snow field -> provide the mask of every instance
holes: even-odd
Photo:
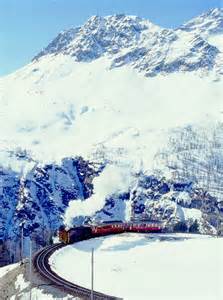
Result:
[[[68,280],[84,286],[90,288],[90,268],[91,252],[92,246],[95,250],[95,290],[124,298],[130,300],[142,300],[146,299],[159,300],[196,300],[200,299],[205,300],[220,300],[223,296],[223,290],[221,283],[223,276],[223,258],[221,255],[223,248],[223,239],[213,238],[206,236],[179,234],[169,235],[123,234],[121,235],[104,237],[77,243],[66,247],[56,252],[50,259],[52,269],[60,275]]]
[[[2,107],[1,122],[1,141],[2,149],[13,149],[19,146],[31,150],[34,158],[41,161],[58,161],[62,158],[68,156],[81,155],[86,157],[92,154],[93,149],[103,145],[109,149],[125,149],[125,159],[134,162],[142,158],[146,167],[150,168],[155,154],[166,142],[167,129],[187,124],[203,122],[207,119],[207,114],[215,119],[221,119],[220,112],[222,108],[221,96],[222,83],[213,83],[210,77],[200,78],[195,74],[172,74],[149,79],[128,66],[117,69],[109,69],[110,60],[104,57],[89,63],[77,63],[70,57],[59,55],[55,57],[48,55],[37,62],[32,63],[12,74],[0,79],[0,103]],[[3,163],[10,165],[10,161],[4,156]]]

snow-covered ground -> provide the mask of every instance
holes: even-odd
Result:
[[[6,274],[8,274],[6,273],[12,270],[18,266],[18,264],[13,264],[3,267],[0,268],[0,280],[1,278],[2,277]]]
[[[59,275],[71,281],[89,288],[91,280],[90,273],[91,252],[92,246],[95,250],[95,290],[132,300],[146,299],[157,300],[218,300],[223,299],[223,288],[222,284],[223,274],[223,259],[222,255],[223,247],[223,239],[206,236],[181,234],[156,235],[136,234],[123,234],[121,235],[109,236],[81,242],[66,247],[56,252],[50,259],[51,266]]]
[[[27,261],[23,264],[19,263],[0,268],[0,299],[3,300],[31,300],[29,299],[36,300],[52,300],[56,299],[65,300],[79,300],[79,298],[76,298],[71,295],[67,294],[55,287],[47,284],[33,269],[32,278],[32,285],[30,284],[29,277],[29,265]],[[29,292],[31,288],[31,293]]]

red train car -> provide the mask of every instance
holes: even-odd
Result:
[[[111,223],[105,223],[94,225],[90,228],[92,228],[92,235],[94,236],[98,236],[111,234],[124,233],[126,230],[127,229],[124,223],[118,222],[117,223],[113,222]]]
[[[162,232],[163,226],[161,222],[131,222],[133,223],[129,223],[128,227],[128,231],[131,232],[140,232],[144,233],[148,232],[155,233]]]
[[[58,233],[60,241],[64,243],[74,243],[74,242],[95,237],[103,236],[111,234],[115,234],[127,232],[148,233],[157,233],[162,232],[164,227],[162,222],[151,221],[147,222],[145,221],[141,222],[139,221],[131,222],[112,221],[108,222],[103,222],[99,224],[95,224],[84,226],[75,227],[68,230],[62,227],[60,228]]]

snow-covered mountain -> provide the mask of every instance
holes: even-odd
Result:
[[[223,33],[223,9],[221,8],[214,8],[193,19],[188,22],[187,22],[180,27],[180,29],[188,32],[192,32],[192,31],[203,36],[220,34]]]
[[[145,215],[150,218],[163,218],[174,226],[176,222],[185,222],[188,230],[198,221],[196,230],[215,233],[222,219],[223,195],[223,171],[222,82],[223,58],[222,9],[214,9],[196,18],[176,29],[164,29],[138,17],[121,15],[103,17],[93,16],[82,26],[62,32],[25,67],[7,76],[0,79],[0,146],[0,191],[1,216],[0,221],[0,237],[8,254],[19,256],[19,242],[22,224],[25,219],[24,232],[27,237],[32,233],[37,246],[43,244],[63,221],[64,213],[71,200],[76,199],[93,201],[101,198],[103,206],[91,215],[93,220],[110,219],[127,219],[130,201],[135,203],[135,211],[138,216]],[[112,191],[110,181],[115,183],[116,171],[108,177],[107,182],[102,181],[109,193],[100,188],[100,181],[108,165],[117,165],[130,180],[128,185]],[[78,223],[86,218],[81,209]]]
[[[61,54],[72,56],[77,62],[90,62],[103,56],[107,56],[111,59],[110,68],[120,67],[129,64],[147,76],[155,76],[159,74],[166,74],[181,71],[193,71],[197,70],[205,72],[213,69],[220,50],[213,45],[209,44],[207,40],[203,38],[203,33],[213,33],[222,32],[223,27],[222,18],[222,10],[215,9],[188,23],[176,30],[165,29],[155,25],[148,21],[132,16],[119,15],[104,17],[95,16],[89,19],[83,26],[65,31],[61,33],[44,49],[34,58],[34,62],[44,56],[51,54],[56,55]]]

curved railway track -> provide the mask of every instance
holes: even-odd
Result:
[[[75,284],[64,279],[56,274],[51,268],[49,262],[49,257],[57,250],[67,245],[61,244],[55,244],[47,247],[42,250],[36,254],[33,260],[34,265],[37,271],[44,277],[56,286],[61,289],[69,293],[79,297],[83,299],[90,299],[91,292],[92,291],[88,289]],[[94,300],[115,300],[122,299],[116,297],[107,295],[99,292],[94,291]]]

